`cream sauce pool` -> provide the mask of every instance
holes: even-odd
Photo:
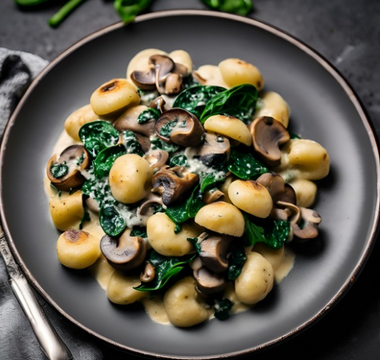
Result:
[[[285,247],[281,255],[276,251],[260,246],[256,246],[254,250],[261,253],[273,266],[276,284],[280,283],[289,273],[293,268],[295,260],[295,254]],[[165,325],[171,325],[161,297],[156,297],[152,298],[148,297],[144,297],[140,301],[143,305],[147,313],[153,321]],[[102,254],[97,262],[89,268],[92,273],[101,287],[106,291],[108,282],[115,270],[110,266]],[[224,297],[232,301],[234,304],[231,310],[231,314],[243,313],[253,306],[241,303],[236,296],[232,283],[229,283],[224,292]],[[95,213],[90,213],[92,221],[84,223],[83,230],[86,231],[99,238],[99,242],[104,233],[99,222],[98,218]],[[58,140],[54,148],[53,154],[59,154],[68,146],[79,143],[71,138],[64,130]],[[57,196],[57,194],[51,186],[46,176],[44,184],[46,195],[50,198]],[[208,309],[209,319],[214,317],[212,309]],[[67,192],[62,191],[61,197],[69,196]]]

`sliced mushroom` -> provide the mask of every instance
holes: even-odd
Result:
[[[127,271],[132,270],[140,266],[143,262],[145,258],[147,249],[145,241],[141,237],[135,236],[136,237],[130,236],[130,230],[127,230],[122,234],[120,238],[114,238],[104,235],[101,240],[100,245],[101,250],[110,265],[116,269],[122,271]]]
[[[193,272],[197,285],[197,289],[202,293],[206,295],[210,295],[218,293],[224,289],[226,285],[226,282],[223,276],[210,272],[206,267],[201,267],[201,268]]]
[[[167,56],[163,55],[154,55],[150,57],[149,61],[154,65],[155,71],[155,81],[157,90],[161,93],[161,94],[166,93],[165,90],[164,84],[169,75],[175,67],[175,64],[171,58]]]
[[[85,179],[81,173],[81,170],[85,170],[88,166],[90,162],[88,153],[83,145],[73,145],[66,148],[57,158],[56,154],[51,157],[48,162],[46,172],[48,177],[51,182],[57,189],[67,191],[80,186],[84,183]]]
[[[185,110],[178,108],[174,108],[165,112],[164,112],[156,122],[155,129],[158,136],[164,141],[168,143],[173,143],[185,147],[196,147],[202,143],[204,131],[203,127],[196,116]]]
[[[200,242],[200,250],[201,250],[199,255],[203,265],[209,270],[215,273],[221,273],[227,270],[228,266],[227,253],[229,249],[231,242],[231,238],[227,236],[219,235],[211,235]]]
[[[140,281],[146,283],[150,282],[154,280],[156,274],[155,272],[155,268],[148,260],[147,262],[146,260],[145,265],[143,272],[140,275]]]
[[[285,184],[284,180],[279,174],[273,173],[263,173],[256,181],[266,187],[271,195],[275,205],[278,201],[282,201],[294,204],[296,204],[296,194],[293,188],[289,184]]]
[[[99,213],[100,210],[98,202],[93,198],[91,197],[89,197],[85,199],[85,203],[88,208],[89,209],[96,213]]]
[[[230,143],[227,138],[217,134],[211,134],[206,132],[203,145],[199,146],[194,150],[195,156],[197,156],[201,162],[210,167],[219,164],[223,162],[229,158],[230,150]]]
[[[158,110],[162,113],[167,110],[169,110],[165,108],[166,100],[162,97],[164,96],[159,96],[150,102],[149,107],[153,108],[154,109]]]
[[[136,215],[141,218],[142,218],[142,225],[147,225],[147,222],[148,218],[154,214],[157,207],[159,207],[163,205],[163,201],[161,197],[157,195],[151,193],[147,196],[146,201],[145,201],[141,204],[137,211]]]
[[[160,194],[162,197],[163,203],[167,206],[171,205],[179,200],[184,196],[198,183],[199,179],[198,175],[191,173],[181,174],[182,167],[175,167],[171,168],[167,167],[164,167],[156,173],[153,177],[153,185],[152,192]]]
[[[215,188],[208,191],[203,194],[202,201],[206,204],[210,204],[219,200],[224,196],[224,193],[217,188]]]
[[[183,80],[182,76],[176,73],[171,73],[167,78],[165,82],[164,93],[168,95],[173,95],[177,94],[183,90]]]
[[[294,204],[289,202],[279,201],[277,203],[278,207],[274,208],[271,214],[272,217],[276,219],[290,221],[291,226],[298,223],[300,219],[300,216],[301,212],[299,207]]]
[[[280,166],[281,158],[280,146],[290,140],[290,136],[285,127],[279,122],[271,117],[263,116],[256,119],[249,125],[249,129],[252,135],[253,146],[257,156],[270,167]]]
[[[158,149],[147,153],[144,157],[147,160],[151,167],[153,171],[154,172],[164,166],[165,166],[169,158],[169,153],[166,151],[159,149]]]
[[[148,108],[142,105],[138,105],[127,110],[118,117],[113,124],[113,125],[120,133],[125,130],[129,130],[143,135],[149,137],[155,133],[154,125],[156,120],[153,118],[150,120],[141,124],[140,125],[137,121],[139,114]]]
[[[301,211],[300,218],[298,222],[299,223],[291,224],[294,232],[294,236],[296,236],[299,242],[304,242],[310,239],[316,238],[319,234],[318,227],[322,220],[321,217],[315,210],[302,207],[300,207],[300,213]]]

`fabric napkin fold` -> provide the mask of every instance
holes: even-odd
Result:
[[[0,358],[4,360],[38,360],[46,359],[22,310],[13,294],[4,262],[0,255]],[[0,134],[2,135],[7,122],[22,96],[33,80],[49,62],[31,53],[10,50],[0,47]],[[37,294],[38,299],[44,311],[57,331],[71,351],[75,359],[82,360],[94,360],[103,359],[103,353],[92,344],[93,338],[85,332],[74,325],[49,306],[43,298]]]

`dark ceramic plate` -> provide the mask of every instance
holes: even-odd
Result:
[[[348,288],[361,269],[373,245],[378,219],[379,189],[379,159],[375,139],[368,121],[355,95],[339,74],[323,59],[312,50],[293,38],[269,26],[253,20],[217,13],[197,11],[173,11],[140,16],[133,25],[122,27],[121,23],[98,32],[75,45],[50,64],[30,88],[15,112],[7,128],[1,150],[1,194],[3,205],[1,210],[7,236],[19,262],[31,282],[59,312],[87,331],[125,350],[165,357],[208,357],[229,356],[255,351],[295,334],[314,322],[334,304]],[[153,323],[144,311],[113,306],[90,274],[70,271],[61,266],[56,257],[55,245],[58,234],[51,222],[43,186],[45,166],[66,118],[72,111],[89,102],[89,97],[93,90],[109,79],[124,76],[129,59],[140,50],[151,47],[160,48],[169,52],[175,49],[185,49],[190,53],[196,67],[202,64],[216,64],[227,57],[238,57],[255,64],[263,73],[266,81],[265,89],[279,92],[291,106],[291,130],[322,144],[330,154],[332,164],[330,176],[320,183],[320,190],[316,208],[323,216],[320,240],[306,250],[298,251],[294,269],[264,302],[243,315],[234,316],[224,322],[213,320],[195,328],[185,330]]]

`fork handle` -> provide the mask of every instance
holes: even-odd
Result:
[[[35,333],[37,339],[42,349],[49,360],[68,360],[73,359],[71,352],[62,341],[42,310],[35,295],[23,274],[19,274],[16,276],[12,276],[10,281],[11,287]]]

